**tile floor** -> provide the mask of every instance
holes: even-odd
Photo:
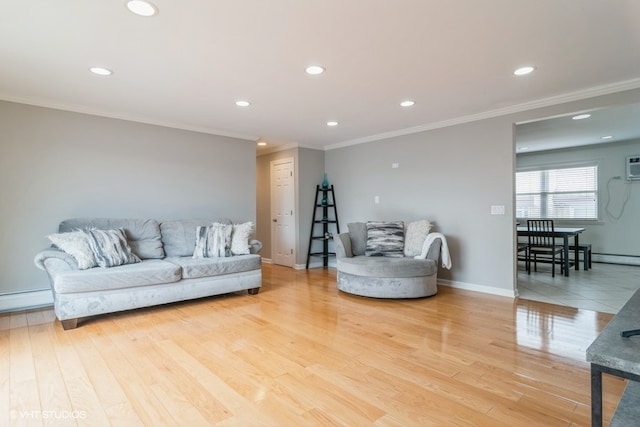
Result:
[[[560,275],[557,267],[555,277],[551,276],[550,265],[538,264],[538,273],[532,271],[529,276],[524,267],[524,262],[519,262],[518,269],[518,289],[520,298],[609,313],[617,313],[631,296],[640,288],[640,267],[613,264],[593,263],[593,268],[588,271],[571,269],[569,278]]]

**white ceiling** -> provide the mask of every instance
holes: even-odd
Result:
[[[580,111],[580,113],[589,113],[591,117],[581,120],[572,120],[574,114],[527,123],[516,125],[516,153],[526,153],[546,150],[568,148],[589,145],[634,140],[640,140],[640,104],[629,104],[588,111]],[[603,139],[605,135],[613,138]]]
[[[465,120],[524,109],[528,106],[640,87],[640,0],[561,0],[267,0],[153,0],[160,12],[156,17],[142,18],[129,13],[122,0],[0,0],[0,99],[16,101],[250,139],[320,148],[362,142]],[[97,77],[87,70],[97,64],[114,70],[111,77]],[[304,69],[310,64],[322,64],[327,71],[321,76],[306,76]],[[526,63],[537,67],[533,74],[517,78],[511,72]],[[398,102],[410,98],[417,102],[413,108],[401,108]],[[237,107],[233,102],[244,98],[253,104],[247,108]],[[341,123],[332,129],[325,125],[328,119]]]

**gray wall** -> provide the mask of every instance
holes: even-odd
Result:
[[[257,171],[257,238],[263,242],[263,249],[261,254],[264,258],[271,259],[272,255],[271,251],[272,233],[270,193],[270,163],[275,160],[294,158],[295,204],[297,209],[296,222],[296,232],[295,265],[300,266],[306,265],[306,259],[315,192],[315,186],[321,182],[324,171],[324,151],[305,148],[294,148],[258,156],[256,163]]]
[[[405,220],[428,219],[435,224],[435,230],[446,234],[453,261],[453,270],[440,270],[439,278],[502,289],[508,294],[513,288],[512,253],[512,217],[510,212],[513,188],[513,158],[512,127],[493,120],[484,120],[456,126],[328,151],[326,155],[326,169],[340,190],[341,219],[344,224],[355,221],[382,220]],[[490,206],[497,204],[507,206],[507,216],[490,216]],[[379,196],[380,204],[374,204],[374,196]],[[392,163],[398,163],[399,168],[392,168]]]
[[[325,157],[326,170],[339,190],[342,223],[381,219],[396,219],[411,220],[424,217],[436,223],[436,229],[447,236],[453,261],[452,271],[440,270],[439,277],[459,286],[507,295],[514,295],[516,279],[515,246],[514,189],[515,169],[514,134],[515,124],[588,109],[640,101],[640,90],[636,89],[620,93],[600,96],[429,131],[391,138],[387,140],[328,150]],[[490,215],[491,205],[505,205],[505,215]],[[375,195],[380,196],[380,204],[374,204]],[[391,169],[394,162],[399,163],[399,168]]]
[[[299,148],[299,155],[298,182],[297,190],[299,205],[298,211],[299,213],[298,219],[300,232],[298,241],[300,250],[297,253],[296,264],[301,265],[306,264],[310,233],[315,201],[314,202],[316,186],[322,183],[324,171],[324,160],[325,154],[323,151],[305,148]],[[322,247],[317,240],[312,250],[317,252]],[[323,259],[315,257],[310,260],[311,263],[321,263]],[[318,235],[318,228],[314,234]],[[334,190],[339,194],[339,189]],[[338,208],[341,207],[338,200]]]
[[[45,273],[34,267],[33,258],[37,251],[49,245],[46,235],[57,231],[58,222],[66,218],[87,216],[153,218],[162,219],[204,217],[225,217],[236,221],[255,220],[256,207],[255,142],[56,110],[0,101],[0,195],[0,294],[50,288]]]
[[[555,221],[563,225],[585,227],[585,231],[580,237],[580,241],[591,243],[593,253],[633,256],[640,256],[640,228],[637,223],[640,216],[640,181],[629,182],[625,180],[625,157],[632,155],[640,155],[640,140],[601,144],[569,149],[522,154],[517,154],[517,167],[523,167],[560,164],[575,161],[594,161],[598,162],[599,214],[599,220],[575,222],[565,221]],[[629,198],[623,210],[623,200],[628,193]],[[607,214],[606,209],[608,199],[611,215]],[[621,176],[621,180],[610,180],[615,176]],[[614,218],[620,216],[619,220]]]

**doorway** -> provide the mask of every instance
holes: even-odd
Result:
[[[521,171],[550,170],[590,163],[597,166],[597,218],[568,217],[567,206],[557,218],[560,227],[583,227],[587,230],[580,235],[580,242],[593,244],[594,266],[587,271],[581,267],[579,271],[572,269],[569,277],[559,276],[552,278],[549,270],[527,274],[521,261],[516,268],[516,288],[521,298],[604,312],[615,312],[637,290],[640,276],[639,246],[630,230],[635,229],[640,206],[637,196],[640,186],[625,179],[625,159],[640,152],[640,127],[637,120],[640,109],[640,103],[589,110],[590,116],[577,120],[579,111],[516,124],[514,128],[515,172]],[[516,201],[514,198],[514,222],[519,214]],[[614,127],[617,131],[612,136],[608,131]],[[562,180],[565,189],[567,180]]]
[[[289,267],[294,267],[295,255],[295,244],[296,240],[295,231],[295,217],[296,213],[294,209],[295,199],[294,158],[285,158],[279,160],[271,161],[270,165],[271,189],[270,193],[272,229],[272,263]]]

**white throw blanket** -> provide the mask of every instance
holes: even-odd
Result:
[[[434,232],[428,234],[423,244],[421,255],[413,257],[416,259],[422,259],[426,258],[426,256],[431,246],[436,239],[441,239],[440,256],[444,268],[450,269],[452,265],[449,251],[447,242],[445,236],[440,233]]]

